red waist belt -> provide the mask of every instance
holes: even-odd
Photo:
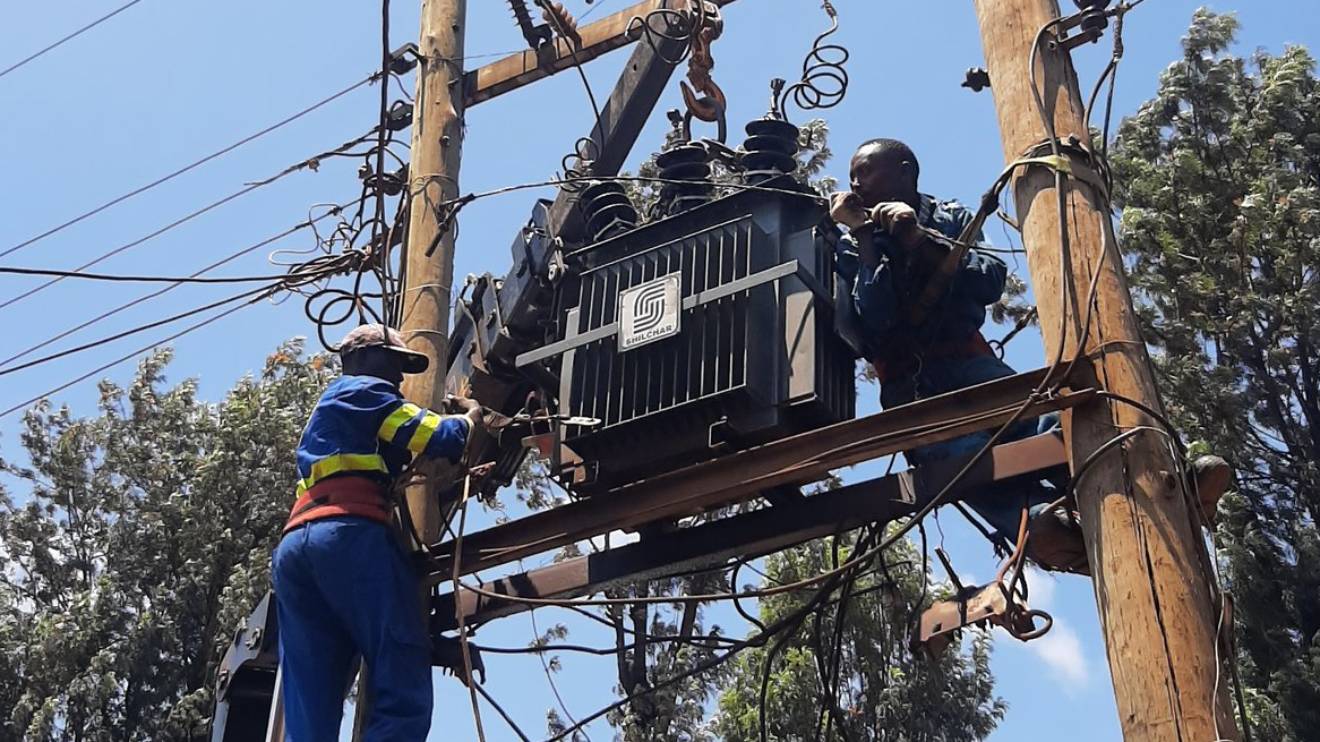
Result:
[[[283,530],[284,534],[304,523],[325,518],[349,515],[361,517],[387,524],[391,522],[391,510],[385,486],[374,480],[357,476],[340,476],[320,482],[309,489],[295,501]]]
[[[880,357],[868,359],[872,365],[878,381],[883,384],[916,367],[918,357],[925,361],[958,359],[994,355],[994,351],[981,333],[977,331],[964,340],[944,342],[931,345],[919,353],[915,352],[895,358],[887,358]]]

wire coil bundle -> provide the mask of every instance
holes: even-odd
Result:
[[[831,27],[816,38],[803,63],[802,76],[798,81],[787,87],[776,102],[776,109],[783,111],[790,101],[802,111],[833,108],[843,101],[849,86],[849,76],[845,67],[850,57],[850,50],[838,43],[827,43],[827,39],[839,30],[839,21],[837,12],[830,0],[824,0],[823,7],[831,20]]]

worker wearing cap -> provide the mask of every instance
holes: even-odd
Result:
[[[348,333],[339,348],[344,372],[322,394],[308,421],[297,449],[298,493],[273,560],[273,580],[277,603],[287,738],[293,742],[320,742],[338,739],[343,699],[355,656],[361,655],[369,669],[372,703],[364,740],[425,740],[429,728],[432,704],[431,643],[423,623],[416,574],[391,529],[391,483],[415,456],[459,461],[473,428],[482,424],[481,409],[473,402],[461,400],[462,415],[442,415],[407,402],[398,389],[404,375],[426,371],[428,357],[407,349],[398,333],[381,325],[364,325]]]
[[[1005,262],[983,249],[968,249],[944,287],[936,308],[914,322],[910,309],[920,300],[948,252],[918,227],[956,240],[974,219],[971,211],[956,202],[939,200],[918,191],[919,162],[908,145],[893,139],[874,139],[859,146],[850,163],[851,192],[835,194],[830,208],[833,219],[851,230],[836,250],[836,270],[853,285],[854,304],[868,345],[866,352],[881,385],[881,405],[889,408],[1012,375],[1014,370],[995,354],[981,332],[988,308],[1002,297],[1008,276]],[[966,500],[1004,537],[1015,537],[1024,506],[1032,515],[1027,554],[1051,569],[1086,572],[1087,556],[1076,520],[1061,508],[1047,508],[1061,494],[1044,481],[982,488]],[[913,466],[976,453],[990,441],[994,431],[985,431],[920,447],[904,453]],[[1232,473],[1220,457],[1201,457],[1192,466],[1203,507],[1212,512]],[[1057,414],[1017,422],[997,439],[1003,443],[1057,427]],[[973,245],[981,245],[984,237],[979,233],[969,236]]]

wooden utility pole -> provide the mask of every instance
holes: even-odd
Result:
[[[1239,739],[1218,662],[1216,593],[1198,523],[1178,484],[1182,473],[1162,435],[1144,431],[1099,456],[1077,485],[1077,495],[1124,738],[1129,742],[1203,742]],[[1030,266],[1047,356],[1052,360],[1062,344],[1065,359],[1083,352],[1101,387],[1158,411],[1161,407],[1146,349],[1139,332],[1105,198],[1079,179],[1067,179],[1067,220],[1071,258],[1064,260],[1054,169],[1040,165],[1020,169],[1012,186]],[[975,0],[1007,161],[1014,162],[1032,148],[1048,141],[1047,129],[1036,110],[1028,67],[1037,32],[1060,15],[1057,0]],[[1038,49],[1037,83],[1059,137],[1091,143],[1078,83],[1068,50],[1050,42],[1059,36],[1049,31]],[[1112,438],[1136,426],[1160,426],[1130,403],[1096,401],[1064,414],[1064,433],[1074,471]],[[1086,337],[1081,338],[1092,274],[1100,277]],[[1073,156],[1074,171],[1084,176],[1085,160]],[[1059,334],[1066,313],[1066,332]]]
[[[438,205],[457,197],[463,128],[463,69],[466,0],[422,0],[418,67],[409,170],[410,206],[409,229],[402,259],[404,266],[403,296],[400,329],[410,347],[429,356],[431,366],[426,373],[407,376],[401,386],[404,397],[423,408],[441,409],[446,393],[445,384],[454,253],[454,228],[441,226]],[[441,526],[437,487],[428,482],[410,487],[406,493],[408,510],[417,533],[428,544],[438,538]],[[373,700],[368,679],[371,668],[361,664],[358,679],[358,697],[352,739],[361,739]],[[428,609],[428,587],[419,583],[424,618]]]
[[[449,319],[453,283],[454,231],[451,225],[441,226],[437,205],[457,197],[463,130],[464,99],[462,90],[466,0],[422,0],[419,48],[422,59],[418,69],[409,176],[412,201],[407,242],[404,255],[405,275],[401,330],[411,348],[426,353],[432,362],[429,372],[407,377],[402,388],[407,399],[425,408],[438,409],[444,401]],[[408,508],[419,535],[429,544],[438,538],[440,525],[438,500],[434,486],[413,486],[407,493]]]

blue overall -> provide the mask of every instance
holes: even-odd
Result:
[[[886,359],[895,347],[910,348],[910,356],[881,382],[881,404],[886,409],[1015,374],[1011,367],[987,349],[923,355],[923,348],[977,347],[987,307],[1000,299],[1006,286],[1007,268],[1002,260],[986,251],[968,250],[939,306],[920,327],[909,327],[904,316],[909,302],[919,296],[923,287],[910,278],[903,251],[886,233],[876,230],[872,237],[879,263],[871,272],[862,267],[856,244],[849,236],[839,242],[835,269],[853,286],[854,304],[867,339],[869,359]],[[1016,535],[1022,507],[1038,508],[1056,498],[1049,483],[986,487],[966,497],[966,501],[1002,535]],[[957,202],[942,202],[923,194],[917,218],[921,225],[957,239],[974,215]],[[987,430],[904,452],[910,464],[917,466],[934,461],[972,455],[987,443],[995,431]],[[1002,443],[1020,439],[1055,428],[1056,416],[1020,420],[998,440]],[[983,235],[976,234],[973,241],[983,242]]]
[[[422,621],[416,574],[388,525],[355,514],[310,519],[286,532],[273,556],[273,581],[277,602],[287,741],[294,742],[332,742],[338,739],[345,695],[357,655],[368,665],[373,702],[363,739],[378,742],[421,742],[428,734],[432,705],[430,641]],[[299,494],[333,477],[368,477],[384,484],[400,473],[413,454],[460,458],[468,433],[465,419],[438,415],[405,402],[394,384],[373,377],[345,375],[329,385],[310,418],[298,447]]]

